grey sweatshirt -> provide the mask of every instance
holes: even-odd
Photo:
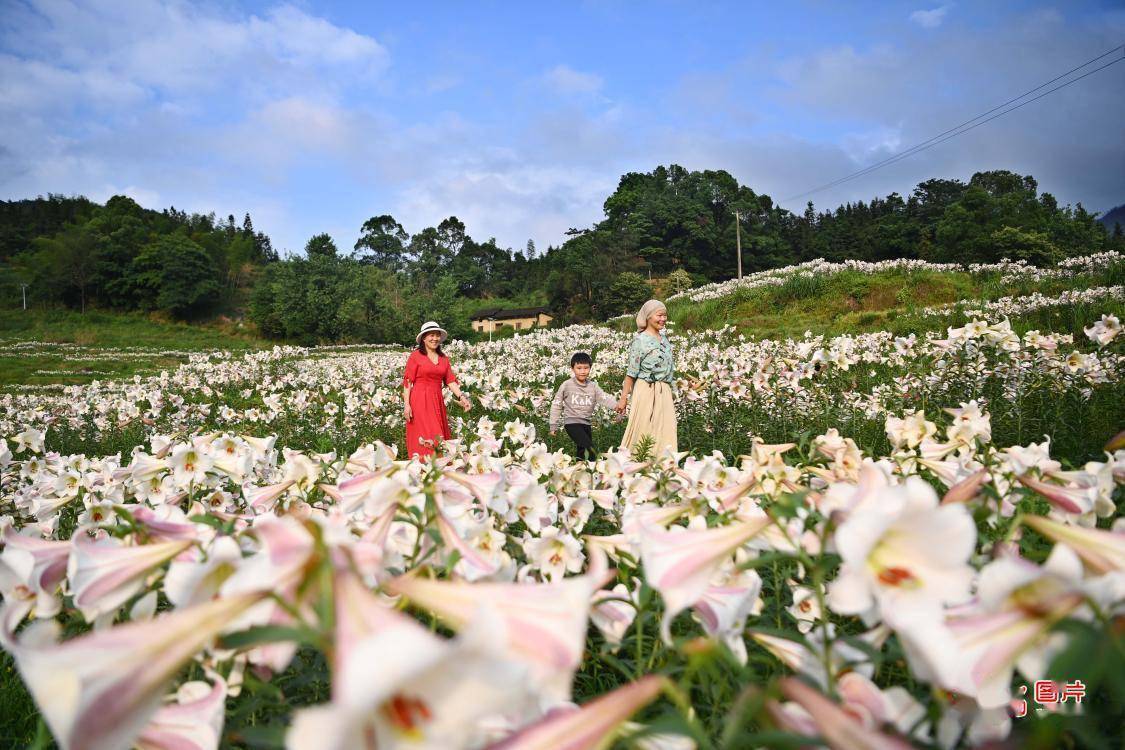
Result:
[[[590,424],[592,415],[597,403],[612,409],[616,404],[615,399],[605,393],[595,381],[589,379],[583,384],[572,376],[561,384],[552,402],[550,416],[550,429],[555,430],[562,424]]]

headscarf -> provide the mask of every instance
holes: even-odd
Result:
[[[643,304],[636,316],[637,331],[643,331],[647,326],[648,319],[657,312],[662,311],[666,311],[666,307],[664,303],[658,300],[650,299]]]

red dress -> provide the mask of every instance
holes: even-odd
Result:
[[[434,451],[433,443],[436,439],[449,440],[451,436],[443,393],[443,386],[457,381],[448,357],[440,356],[436,365],[424,354],[415,349],[407,360],[404,377],[404,387],[411,386],[410,403],[413,419],[406,424],[406,443],[408,457],[432,455]]]

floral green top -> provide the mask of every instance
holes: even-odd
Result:
[[[666,334],[662,331],[659,339],[643,332],[636,334],[630,348],[626,374],[630,377],[651,382],[660,381],[672,384],[674,375],[674,363],[671,345]]]

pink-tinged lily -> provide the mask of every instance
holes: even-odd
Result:
[[[950,487],[941,500],[941,505],[945,505],[961,503],[968,503],[979,495],[983,486],[992,479],[987,469],[981,469]]]
[[[261,547],[257,553],[240,561],[235,572],[223,583],[219,593],[223,596],[251,592],[272,592],[292,603],[298,598],[298,591],[308,572],[315,548],[313,537],[302,523],[288,516],[282,518],[266,515],[258,518],[249,532],[258,538]],[[273,642],[256,648],[247,653],[250,663],[264,665],[275,671],[283,670],[296,652],[296,642]],[[261,602],[247,616],[245,624],[267,625],[291,625],[293,616],[276,601],[270,599]]]
[[[738,508],[741,498],[751,491],[759,480],[752,474],[749,478],[738,484],[721,490],[704,489],[701,494],[707,499],[712,506],[721,512],[733,510]]]
[[[458,748],[479,744],[477,725],[487,714],[523,709],[525,669],[504,657],[502,625],[485,610],[467,631],[452,641],[435,636],[417,622],[379,601],[350,571],[338,570],[335,576],[335,632],[332,659],[332,702],[298,711],[285,741],[290,750],[350,750],[354,748]]]
[[[1097,494],[1097,487],[1066,487],[1041,481],[1027,475],[1021,475],[1016,478],[1020,483],[1047,499],[1053,507],[1066,513],[1081,515],[1092,511]]]
[[[140,505],[136,506],[126,506],[136,521],[144,526],[145,530],[154,537],[164,540],[188,540],[195,541],[200,538],[200,532],[198,527],[187,519],[183,512],[171,505],[162,506],[159,512],[147,506]]]
[[[635,593],[631,595],[625,584],[619,583],[610,590],[601,590],[595,593],[592,599],[593,606],[590,616],[592,622],[602,634],[607,642],[616,650],[620,646],[623,636],[635,619],[637,610]]]
[[[379,516],[390,507],[396,506],[409,497],[409,491],[406,479],[395,471],[396,467],[392,465],[380,471],[359,475],[340,483],[338,487],[342,509],[347,513],[353,513],[362,508],[368,516],[373,518]]]
[[[852,715],[846,712],[843,708],[797,678],[789,677],[781,681],[780,686],[783,694],[803,708],[811,718],[820,737],[834,750],[908,750],[913,746],[903,739],[864,726]],[[775,703],[771,708],[771,713],[784,727],[801,731],[804,726],[791,722]]]
[[[582,537],[589,549],[596,547],[614,561],[620,561],[620,554],[626,554],[636,560],[637,554],[635,546],[624,534],[616,534],[607,536],[598,536],[586,535]]]
[[[37,595],[17,577],[5,563],[0,559],[0,610],[0,627],[13,632],[25,618],[37,605]],[[59,606],[48,604],[48,608],[57,611]]]
[[[693,606],[694,613],[709,636],[722,639],[741,664],[747,664],[747,653],[743,633],[747,617],[760,607],[759,596],[762,584],[760,576],[752,569],[732,576],[722,584],[708,586],[703,595]]]
[[[450,550],[456,550],[460,558],[457,570],[466,580],[471,582],[494,575],[499,570],[499,561],[490,560],[480,554],[478,550],[461,538],[443,512],[439,510],[437,514],[437,524],[442,540]]]
[[[397,506],[391,506],[370,525],[359,540],[353,541],[346,545],[351,559],[357,570],[366,581],[373,584],[381,575],[384,569],[383,562],[386,555],[386,546],[389,533],[397,511]]]
[[[636,539],[643,529],[649,527],[665,527],[678,518],[692,510],[691,504],[687,503],[663,506],[652,504],[636,505],[628,504],[622,515],[621,527],[624,534],[631,539]]]
[[[835,612],[862,616],[870,625],[890,610],[899,608],[924,609],[939,617],[943,605],[961,603],[969,598],[974,569],[968,564],[976,543],[976,526],[966,507],[960,504],[939,506],[936,494],[930,486],[917,477],[909,477],[903,485],[881,487],[849,515],[836,531],[835,544],[842,560],[838,576],[829,586],[828,603]]]
[[[0,565],[6,565],[26,588],[36,596],[35,610],[37,618],[53,617],[59,611],[59,604],[55,595],[66,574],[72,543],[68,541],[56,541],[21,535],[8,526],[3,533],[4,551],[0,555]]]
[[[822,627],[814,628],[800,641],[750,630],[749,635],[780,661],[792,670],[812,680],[824,690],[830,680],[829,668],[833,678],[850,671],[857,671],[869,676],[873,674],[873,668],[868,654],[856,647],[836,638],[834,625],[827,626],[829,647],[825,649],[825,633]],[[862,636],[867,643],[874,643],[879,636],[880,630],[872,630]],[[827,649],[828,663],[827,668],[824,657]]]
[[[115,611],[142,588],[148,575],[154,570],[193,545],[189,539],[134,546],[123,546],[119,541],[109,538],[95,540],[81,533],[74,540],[68,566],[68,576],[75,605],[88,621]]]
[[[556,700],[569,700],[572,676],[580,664],[584,646],[591,600],[594,592],[613,574],[600,564],[585,575],[568,578],[552,583],[473,583],[438,581],[417,576],[403,576],[387,582],[385,586],[390,592],[405,596],[415,604],[431,611],[457,629],[464,628],[471,622],[482,605],[498,613],[504,624],[509,647],[517,658],[531,665],[536,682],[541,685],[547,696]]]
[[[882,690],[869,678],[857,672],[846,672],[837,680],[837,689],[840,696],[843,710],[867,729],[874,730],[889,724],[902,734],[917,740],[926,741],[930,739],[929,732],[925,726],[926,710],[906,689],[897,686]]]
[[[607,511],[613,511],[615,507],[617,498],[617,489],[599,489],[597,490],[589,490],[588,495],[595,504]]]
[[[244,488],[243,492],[248,505],[259,512],[268,512],[275,506],[279,498],[297,482],[293,478],[278,483],[262,487]]]
[[[1002,557],[986,565],[980,573],[976,604],[952,611],[944,620],[931,617],[927,613],[900,608],[889,621],[896,631],[915,675],[953,691],[974,697],[983,709],[1005,706],[1011,698],[1010,687],[1014,669],[1031,681],[1042,678],[1053,649],[1050,632],[1055,623],[1075,612],[1084,602],[1084,593],[1081,586],[1081,562],[1065,545],[1056,545],[1043,567],[1017,557]]]
[[[217,678],[213,685],[199,681],[184,683],[177,691],[174,702],[161,707],[141,732],[134,745],[135,750],[217,750],[222,733],[227,686],[221,678]]]
[[[772,523],[767,516],[757,519],[705,530],[670,531],[658,527],[642,526],[640,530],[640,546],[645,578],[649,585],[661,593],[665,604],[665,611],[661,624],[661,633],[666,643],[671,643],[670,624],[677,614],[696,603],[702,598],[716,573],[732,553]]]
[[[197,548],[191,549],[180,555],[171,562],[163,579],[163,590],[166,597],[173,606],[179,608],[208,601],[215,597],[222,585],[234,572],[242,559],[242,553],[237,541],[233,537],[223,536],[216,538],[205,553]]]
[[[797,443],[767,444],[756,438],[752,445],[751,454],[742,454],[737,457],[745,469],[747,463],[754,465],[767,465],[779,460],[783,454],[796,447]]]
[[[1025,524],[1052,540],[1065,545],[1076,553],[1089,571],[1097,575],[1102,575],[1125,570],[1125,533],[1060,523],[1040,516],[1028,516],[1023,519]]]
[[[27,687],[62,750],[113,750],[130,746],[159,707],[167,683],[201,650],[258,600],[261,595],[246,595],[220,599],[147,621],[129,623],[81,636],[62,643],[54,643],[42,625],[16,642],[9,631],[0,635],[0,640],[14,658]]]
[[[343,497],[337,486],[324,483],[320,483],[316,485],[327,497],[331,498],[334,502],[339,503],[342,501]]]
[[[304,570],[314,550],[314,539],[302,523],[292,517],[260,516],[248,532],[258,539],[260,547],[257,553],[243,560],[234,575],[225,583],[222,591],[223,595],[253,591],[271,591],[282,594],[300,583]]]
[[[133,460],[129,466],[118,470],[115,476],[122,475],[127,476],[135,483],[141,483],[152,478],[158,474],[169,470],[170,466],[167,460],[162,457],[150,456],[142,454]]]
[[[500,510],[494,507],[494,502],[502,493],[504,486],[504,475],[497,471],[480,474],[470,474],[449,469],[445,469],[442,476],[451,480],[466,488],[484,507],[496,510]]]
[[[665,687],[665,678],[654,675],[648,675],[630,684],[617,689],[590,702],[577,709],[556,709],[542,719],[519,731],[515,735],[489,746],[489,750],[590,750],[606,747],[616,729],[638,710],[653,701]]]

